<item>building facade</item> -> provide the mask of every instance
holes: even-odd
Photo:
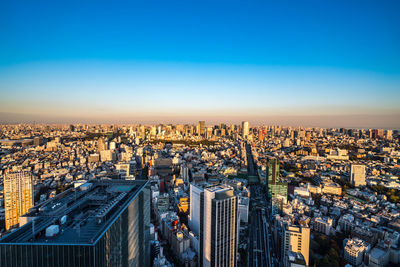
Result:
[[[365,176],[366,172],[365,167],[365,165],[358,165],[352,164],[351,167],[351,174],[350,179],[351,177],[351,183],[355,186],[361,186],[366,185]]]
[[[290,254],[289,252],[301,253],[303,256],[307,266],[309,265],[309,258],[310,236],[310,228],[306,227],[298,226],[286,226],[284,232],[282,254],[283,252],[283,258]]]
[[[238,199],[234,194],[234,190],[230,186],[224,185],[215,185],[213,186],[205,184],[197,185],[191,184],[190,193],[191,193],[190,200],[191,203],[189,221],[189,225],[191,229],[199,238],[199,262],[200,266],[236,266],[237,243],[238,229]]]
[[[24,171],[20,171],[18,172],[9,172],[5,174],[4,179],[4,193],[5,215],[5,222],[6,230],[19,225],[19,217],[28,212],[30,208],[32,208],[34,203],[33,200],[33,193],[32,176],[30,172]]]
[[[243,121],[242,124],[242,137],[245,139],[247,139],[249,135],[249,122],[247,121]]]

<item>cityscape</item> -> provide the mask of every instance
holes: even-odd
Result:
[[[204,120],[195,125],[72,125],[21,124],[1,126],[1,165],[2,169],[0,233],[1,266],[283,266],[361,266],[383,266],[399,263],[400,200],[399,163],[400,158],[399,131],[376,129],[335,129],[271,126],[251,126],[247,120],[238,125],[209,125]]]
[[[354,0],[206,1],[158,0],[14,1],[6,0],[0,2],[0,267],[388,267],[400,265],[400,0]]]

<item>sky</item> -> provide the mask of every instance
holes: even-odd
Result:
[[[0,123],[35,122],[65,123],[191,123],[204,119],[208,124],[221,122],[236,123],[247,119],[252,125],[273,124],[333,127],[388,128],[400,129],[400,15],[400,1],[361,1],[344,1],[167,1],[0,1]]]

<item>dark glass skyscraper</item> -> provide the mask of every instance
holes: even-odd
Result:
[[[0,267],[69,266],[149,266],[150,256],[149,235],[150,213],[150,194],[147,181],[104,180],[87,183],[75,189],[70,189],[45,202],[39,206],[34,207],[29,213],[25,215],[27,223],[15,231],[0,240]]]

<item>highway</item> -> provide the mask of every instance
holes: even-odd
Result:
[[[256,184],[250,185],[250,190],[251,200],[250,198],[251,219],[249,227],[248,265],[252,267],[259,267],[263,266],[272,267],[274,266],[274,261],[271,254],[272,248],[272,244],[271,239],[272,235],[269,226],[269,213],[267,201],[263,186],[258,183]],[[257,170],[251,151],[250,145],[246,144],[247,161],[248,165],[248,175],[254,176],[258,176]]]

